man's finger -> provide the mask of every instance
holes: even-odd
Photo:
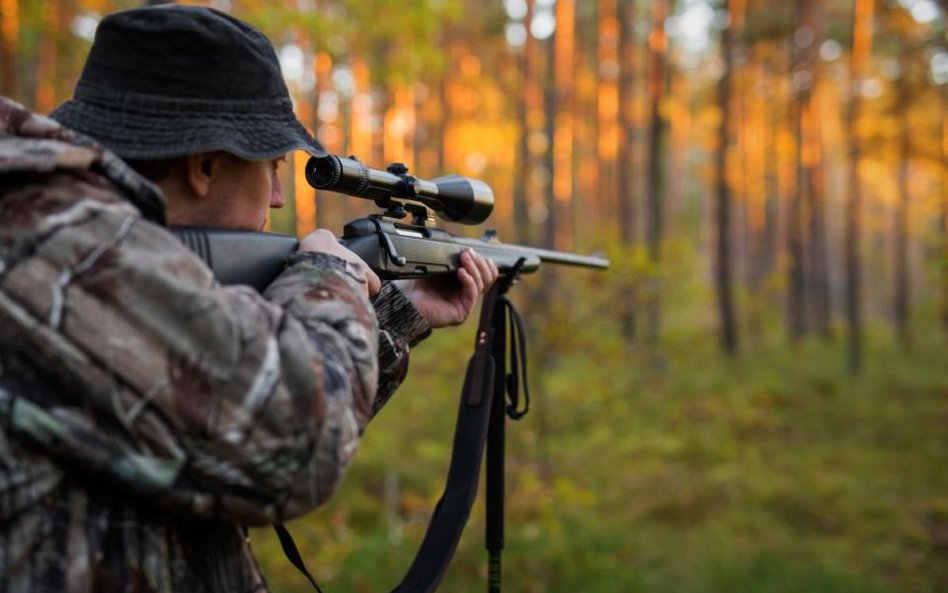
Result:
[[[370,297],[375,295],[380,291],[381,285],[381,281],[377,274],[370,268],[366,264],[362,264],[363,269],[367,283],[368,293]]]
[[[479,258],[474,251],[469,249],[463,254],[462,259],[463,268],[472,276],[475,282],[475,286],[478,294],[482,291],[484,286],[484,280],[482,277],[477,260]]]
[[[487,258],[477,256],[475,259],[476,264],[478,265],[483,284],[481,288],[482,292],[486,292],[493,284],[496,279],[495,272],[496,268],[492,266],[493,262]]]
[[[492,271],[492,279],[491,285],[496,282],[499,277],[499,271],[496,264],[493,260],[488,260]]]
[[[458,274],[458,278],[462,287],[461,297],[464,308],[469,312],[475,302],[480,291],[472,274],[468,272],[466,268],[460,268]]]

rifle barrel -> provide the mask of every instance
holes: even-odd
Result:
[[[500,250],[537,256],[541,261],[556,264],[601,269],[609,269],[610,262],[602,256],[596,255],[582,255],[545,249],[473,239],[459,238],[455,239],[457,244],[468,246],[475,249],[479,248],[488,248],[492,250]]]

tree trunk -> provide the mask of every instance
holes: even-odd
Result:
[[[534,52],[535,42],[529,33],[533,12],[533,0],[527,0],[527,13],[524,20],[524,25],[528,32],[520,54],[521,73],[522,71],[520,94],[517,106],[517,114],[520,131],[518,146],[518,160],[514,175],[513,208],[515,235],[516,241],[520,243],[530,243],[529,233],[530,227],[527,194],[527,185],[532,164],[529,142],[531,127],[529,123],[530,108],[532,102],[534,79]]]
[[[806,170],[803,181],[806,185],[806,208],[808,219],[808,253],[806,259],[806,279],[804,283],[806,291],[806,300],[808,304],[808,325],[826,339],[831,338],[829,288],[825,220],[825,208],[824,187],[818,116],[815,93],[811,93],[808,103],[803,108],[805,112],[802,141],[806,146],[803,166]]]
[[[805,50],[805,68],[810,74],[812,82],[808,91],[804,108],[806,115],[802,141],[806,146],[806,154],[804,159],[807,203],[809,219],[808,224],[809,240],[808,277],[806,283],[810,308],[810,324],[825,340],[831,337],[831,319],[826,237],[823,156],[820,122],[820,95],[816,87],[820,79],[821,70],[817,52],[824,38],[822,26],[823,18],[821,4],[815,0],[805,0],[803,8],[803,24],[811,33],[812,41]]]
[[[911,279],[908,255],[908,227],[909,207],[908,174],[910,147],[910,131],[908,119],[909,100],[908,93],[908,80],[901,79],[898,86],[897,115],[900,122],[898,184],[898,193],[899,197],[894,224],[895,249],[894,276],[894,314],[899,342],[904,349],[910,350],[913,342],[910,317]],[[908,57],[903,51],[903,60]]]
[[[619,109],[618,116],[620,129],[618,157],[619,231],[623,244],[630,247],[634,245],[637,239],[637,209],[632,149],[635,134],[634,111],[634,84],[635,68],[634,35],[634,18],[635,4],[634,0],[618,0],[617,13],[619,24],[619,45],[618,49],[619,79]]]
[[[941,312],[942,325],[948,338],[948,95],[943,93],[941,98],[942,116],[942,180],[941,191],[942,205],[940,226],[941,236],[941,248],[940,252],[942,305]]]
[[[555,136],[556,122],[556,117],[558,110],[558,95],[556,87],[555,64],[555,46],[556,38],[559,33],[557,30],[546,42],[543,99],[545,118],[545,134],[548,141],[543,160],[547,173],[544,194],[547,213],[543,228],[542,245],[548,249],[556,249],[556,200],[554,188],[555,171],[556,167],[553,140]],[[552,278],[548,273],[544,280]]]
[[[762,59],[758,57],[744,69],[746,83],[740,86],[747,106],[741,129],[746,145],[743,150],[745,201],[746,258],[748,267],[747,278],[749,297],[745,315],[746,335],[752,347],[759,347],[763,341],[764,315],[767,291],[765,282],[770,271],[768,267],[769,247],[772,235],[771,200],[768,184],[771,180],[769,174],[768,136],[770,132],[769,112],[776,110],[773,97],[766,96],[767,73]]]
[[[808,331],[807,316],[804,211],[808,186],[809,170],[807,166],[806,126],[804,125],[810,96],[811,80],[807,80],[807,76],[812,76],[808,69],[808,49],[801,48],[799,42],[795,40],[794,49],[794,117],[796,128],[796,155],[797,169],[795,190],[790,199],[787,234],[789,259],[787,316],[788,336],[792,343],[799,342]],[[809,3],[813,0],[797,0],[797,13],[801,17],[807,13]],[[794,38],[798,37],[804,29],[802,23],[800,28],[795,31]]]
[[[766,277],[774,273],[777,267],[777,254],[779,249],[780,201],[780,191],[779,174],[780,166],[777,148],[777,142],[780,126],[780,108],[776,103],[778,94],[775,90],[772,94],[770,108],[766,109],[764,119],[767,130],[765,135],[764,164],[766,194],[764,212],[765,217],[763,235],[761,261],[761,276]],[[771,73],[768,69],[766,77],[771,78]]]
[[[718,103],[722,113],[718,131],[719,141],[716,161],[717,213],[716,211],[717,233],[716,251],[717,257],[716,282],[721,333],[721,344],[727,355],[735,355],[738,345],[734,310],[730,215],[731,209],[730,189],[727,179],[727,157],[730,119],[731,83],[736,19],[732,18],[729,24],[722,31],[721,48],[724,67],[718,86]],[[734,12],[735,4],[742,0],[726,0],[725,9],[729,14]]]
[[[590,119],[588,117],[589,95],[587,91],[590,87],[582,82],[587,76],[590,70],[590,58],[595,56],[597,45],[593,40],[596,36],[591,34],[597,21],[598,12],[596,3],[576,2],[574,9],[573,33],[574,55],[571,72],[573,93],[570,112],[571,126],[572,156],[570,163],[572,184],[569,199],[569,215],[572,225],[571,248],[576,251],[585,251],[584,239],[590,236],[590,230],[599,228],[595,213],[595,208],[590,207],[592,190],[584,166],[589,161],[586,151]]]
[[[635,135],[634,110],[634,78],[635,74],[634,31],[635,0],[618,0],[617,15],[619,23],[619,41],[618,52],[619,74],[619,89],[618,116],[620,128],[618,154],[618,180],[619,230],[622,243],[627,249],[626,253],[630,254],[638,241],[637,225],[638,216],[635,168],[633,160],[633,142]],[[622,302],[621,321],[624,335],[629,342],[635,339],[637,328],[637,310],[638,306],[637,279],[630,276],[624,287],[625,293]]]
[[[553,62],[552,66],[556,93],[553,134],[551,138],[555,165],[552,174],[554,200],[551,205],[556,211],[553,215],[555,240],[561,249],[571,250],[576,249],[571,240],[575,235],[571,227],[576,221],[565,215],[573,193],[573,140],[574,126],[572,110],[575,97],[574,73],[575,27],[575,0],[557,0],[555,7],[556,30],[554,34]]]
[[[662,198],[663,166],[663,154],[662,145],[664,126],[661,110],[661,102],[664,94],[666,62],[667,38],[665,31],[665,23],[668,12],[668,0],[653,0],[652,5],[652,24],[649,37],[650,63],[649,74],[649,99],[650,105],[647,143],[648,147],[646,178],[646,206],[648,210],[646,229],[646,240],[651,269],[649,280],[647,322],[647,340],[652,345],[657,345],[660,333],[661,311],[661,283],[660,279],[661,245],[663,237],[663,202]]]
[[[861,155],[857,128],[860,106],[859,89],[871,49],[872,35],[873,0],[856,0],[854,12],[850,99],[846,121],[849,141],[849,184],[846,203],[846,231],[845,235],[846,253],[846,303],[848,358],[848,365],[851,373],[858,374],[862,371],[863,353],[861,253],[862,225],[862,191],[859,169]]]
[[[577,27],[584,27],[586,57],[583,67],[588,79],[584,85],[584,100],[579,107],[578,121],[585,123],[583,136],[576,136],[583,147],[583,159],[579,163],[581,172],[578,191],[582,192],[588,198],[580,206],[579,215],[588,216],[587,227],[604,228],[611,219],[611,213],[601,194],[602,187],[601,164],[599,157],[600,120],[599,113],[599,91],[601,80],[598,69],[600,46],[599,31],[600,7],[598,3],[581,3],[577,7],[582,7],[585,13],[585,18],[577,19]]]
[[[595,117],[597,124],[596,130],[597,182],[597,191],[603,215],[609,218],[610,228],[619,222],[616,217],[619,210],[617,153],[618,149],[617,133],[618,129],[618,87],[616,78],[607,70],[599,66],[619,59],[617,48],[617,40],[613,25],[617,19],[617,6],[615,1],[598,3],[597,26],[597,60],[595,68],[597,79]]]

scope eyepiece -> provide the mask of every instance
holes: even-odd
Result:
[[[327,155],[323,157],[311,157],[307,163],[305,170],[307,182],[316,189],[324,189],[361,197],[373,199],[380,196],[363,195],[370,189],[370,170],[358,160],[353,158],[349,159],[341,158],[334,155]],[[378,180],[376,184],[383,186],[399,182],[393,175],[392,179]]]
[[[479,180],[453,175],[427,180],[407,175],[407,167],[399,163],[393,163],[387,171],[369,168],[355,158],[343,158],[332,154],[321,157],[311,157],[307,163],[305,173],[307,181],[312,187],[383,202],[387,198],[417,201],[429,207],[444,219],[455,222],[474,225],[485,221],[492,212],[494,197],[490,186]]]

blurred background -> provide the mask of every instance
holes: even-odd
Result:
[[[508,517],[505,589],[517,592],[833,592],[948,591],[948,258],[948,2],[928,0],[285,0],[217,0],[208,4],[255,24],[273,39],[300,118],[334,154],[355,155],[377,169],[398,160],[421,178],[454,172],[488,181],[498,198],[490,225],[503,240],[586,253],[604,251],[614,263],[609,273],[545,269],[513,290],[529,326],[532,411],[508,430]],[[328,506],[290,525],[311,568],[326,591],[380,591],[397,583],[410,561],[444,481],[462,372],[471,344],[472,324],[437,334],[413,352],[410,379],[370,427],[347,481]],[[109,12],[144,4],[118,0],[0,0],[0,92],[44,114],[70,96],[100,18]],[[289,204],[271,219],[272,230],[302,234],[320,226],[339,231],[345,221],[372,212],[371,203],[308,189],[299,157],[282,172]],[[483,509],[478,505],[441,591],[470,591],[484,588]],[[309,586],[283,557],[275,538],[261,530],[252,539],[274,592],[309,591]],[[484,229],[449,227],[460,234],[479,235]]]

